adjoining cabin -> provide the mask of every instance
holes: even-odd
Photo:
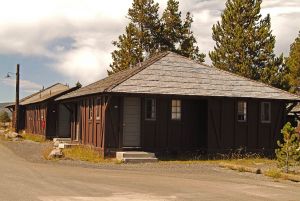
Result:
[[[24,130],[28,133],[42,135],[46,138],[61,137],[70,137],[70,113],[67,108],[62,104],[55,102],[54,100],[62,95],[78,89],[77,87],[69,88],[69,86],[58,83],[56,84],[24,98],[20,100],[19,113],[19,129]],[[13,122],[15,122],[14,118],[15,116],[14,108],[14,104],[6,107],[11,110],[13,114]]]
[[[156,153],[194,151],[203,151],[207,153],[222,153],[242,148],[252,152],[273,152],[289,111],[286,108],[288,104],[294,104],[300,100],[298,96],[289,93],[262,83],[245,78],[213,67],[198,63],[182,56],[171,52],[163,52],[132,68],[119,72],[101,80],[67,94],[56,99],[70,108],[71,116],[71,136],[72,140],[85,145],[92,145],[105,156],[113,154],[117,151],[126,150],[134,150],[151,151]]]
[[[290,112],[288,115],[288,121],[291,122],[293,127],[296,127],[296,130],[299,134],[300,132],[300,104],[297,104]]]

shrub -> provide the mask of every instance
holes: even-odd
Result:
[[[279,148],[275,150],[277,160],[279,167],[283,168],[286,173],[288,173],[290,167],[296,165],[299,161],[300,157],[299,142],[299,135],[295,132],[295,128],[291,126],[291,122],[289,122],[285,124],[285,125],[281,131],[281,132],[283,136],[283,142],[277,141]]]
[[[11,120],[7,112],[5,111],[1,111],[0,114],[0,122],[2,123],[6,123],[11,121]]]

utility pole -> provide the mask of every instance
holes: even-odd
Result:
[[[18,133],[19,131],[19,93],[20,77],[20,66],[21,65],[17,64],[16,71],[16,92],[15,109],[15,132]]]

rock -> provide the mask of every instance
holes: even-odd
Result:
[[[0,135],[3,135],[5,131],[4,130],[0,130]]]
[[[19,134],[14,132],[12,132],[5,134],[6,139],[7,138],[12,138],[10,139],[15,138],[21,138],[23,137]]]
[[[58,147],[60,143],[59,141],[55,141],[54,143],[54,147]]]
[[[12,138],[12,141],[16,142],[17,141],[22,141],[22,138],[16,137],[17,138]]]
[[[48,158],[62,158],[63,156],[63,151],[62,153],[61,149],[58,149],[56,148],[52,150],[49,155]]]

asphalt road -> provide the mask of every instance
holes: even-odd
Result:
[[[102,169],[75,167],[63,165],[32,163],[14,154],[11,150],[0,144],[0,200],[3,201],[32,201],[36,200],[47,201],[57,200],[60,201],[76,201],[80,200],[89,201],[99,200],[104,201],[118,201],[122,200],[139,201],[145,200],[149,201],[198,200],[234,200],[238,201],[247,200],[300,200],[300,184],[286,181],[282,182],[275,182],[263,176],[240,173],[215,167],[208,166],[198,171],[155,171],[145,171],[141,166],[141,170],[119,169]]]

